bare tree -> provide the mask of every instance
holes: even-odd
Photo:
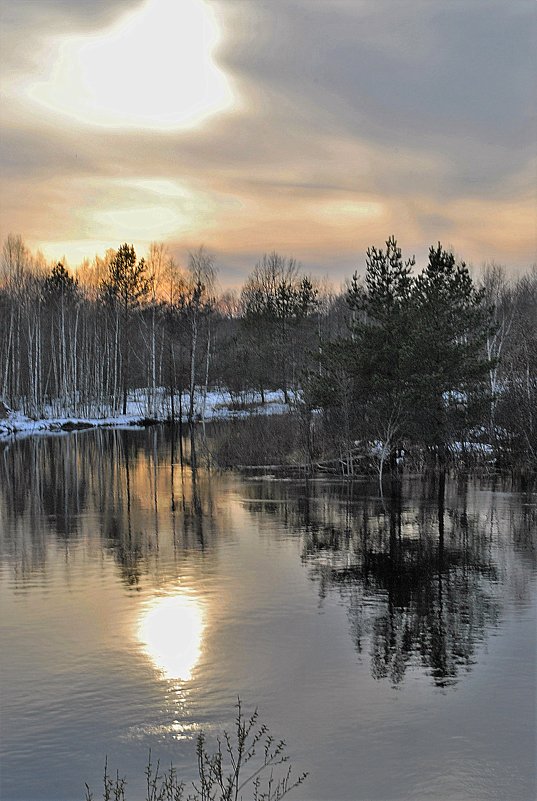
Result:
[[[201,246],[198,250],[189,254],[189,294],[186,299],[185,308],[189,322],[190,332],[190,341],[189,412],[188,417],[191,424],[194,419],[198,340],[200,332],[200,326],[203,316],[207,319],[205,356],[206,360],[205,383],[205,391],[204,398],[206,398],[208,371],[210,356],[210,313],[214,305],[214,299],[213,295],[216,281],[216,270],[213,257]]]
[[[483,268],[482,283],[485,294],[485,300],[491,311],[491,324],[487,333],[486,342],[486,351],[489,364],[490,412],[489,428],[491,438],[496,441],[496,411],[498,399],[501,389],[501,361],[505,345],[512,327],[514,312],[511,289],[507,280],[505,268],[492,262]]]

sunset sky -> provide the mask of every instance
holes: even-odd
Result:
[[[339,281],[364,265],[365,248],[395,234],[405,252],[421,258],[437,239],[476,266],[493,259],[516,271],[527,269],[536,258],[537,173],[536,128],[537,4],[533,0],[62,0],[1,0],[1,239],[13,231],[52,260],[65,257],[72,266],[127,240],[142,256],[151,241],[165,241],[179,257],[202,243],[215,254],[223,284],[239,284],[264,252],[275,249],[299,260],[308,271]]]

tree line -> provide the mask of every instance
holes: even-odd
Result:
[[[501,463],[517,458],[535,463],[537,447],[535,412],[537,405],[537,274],[535,270],[511,284],[499,266],[488,266],[476,284],[467,266],[439,244],[430,248],[426,265],[416,273],[414,258],[404,260],[395,238],[389,238],[384,249],[370,248],[367,252],[365,282],[355,274],[345,296],[351,314],[346,333],[325,345],[320,374],[310,380],[311,406],[320,405],[326,410],[327,422],[352,468],[352,443],[364,439],[378,443],[379,460],[397,459],[398,450],[417,445],[421,454],[432,455],[441,466],[455,450],[492,450]]]
[[[49,265],[43,257],[30,252],[20,236],[10,235],[4,243],[0,263],[0,396],[8,406],[35,417],[46,415],[102,416],[127,412],[129,398],[140,397],[146,416],[194,420],[210,389],[227,389],[235,408],[246,406],[253,391],[264,401],[267,391],[279,388],[294,410],[309,463],[332,455],[344,472],[353,473],[366,450],[375,452],[382,472],[384,463],[395,464],[404,451],[444,464],[452,458],[487,452],[501,465],[537,465],[537,268],[511,281],[502,267],[488,264],[476,279],[466,265],[440,244],[430,247],[427,264],[419,271],[413,258],[404,259],[395,239],[367,251],[365,276],[354,275],[338,293],[306,274],[295,260],[273,253],[262,256],[238,292],[218,292],[215,259],[202,248],[190,254],[186,265],[179,265],[163,244],[153,242],[145,259],[138,259],[133,246],[126,243],[71,270],[62,263]]]

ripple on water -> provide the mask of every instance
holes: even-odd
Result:
[[[186,776],[195,771],[194,739],[202,728],[211,737],[232,724],[237,695],[289,742],[293,762],[311,774],[299,799],[355,801],[372,798],[513,801],[531,798],[534,787],[535,710],[534,706],[536,565],[535,530],[527,495],[493,491],[485,480],[447,485],[442,546],[435,493],[422,481],[404,480],[401,504],[383,508],[368,482],[278,480],[180,471],[167,432],[94,432],[78,439],[75,455],[70,437],[34,448],[29,440],[19,452],[16,443],[0,462],[0,604],[3,734],[0,743],[5,801],[70,801],[83,795],[83,781],[99,787],[105,755],[126,775],[133,793],[149,748],[166,764],[173,758]],[[1,481],[4,469],[17,473],[19,481]]]

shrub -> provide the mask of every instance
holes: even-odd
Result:
[[[245,791],[251,801],[279,801],[305,781],[307,774],[303,773],[295,777],[286,752],[286,743],[273,737],[267,725],[260,723],[257,709],[248,719],[244,714],[240,698],[237,700],[233,735],[224,730],[223,738],[217,738],[217,747],[214,754],[207,750],[205,733],[201,732],[196,739],[196,748],[198,779],[188,789],[185,783],[179,779],[173,765],[167,770],[161,772],[160,762],[153,763],[150,750],[145,772],[146,780],[146,792],[145,801],[246,801]],[[103,780],[103,801],[127,801],[126,788],[128,781],[117,772],[114,779],[108,772],[108,764],[106,759]],[[85,801],[94,801],[94,794],[86,782]]]

